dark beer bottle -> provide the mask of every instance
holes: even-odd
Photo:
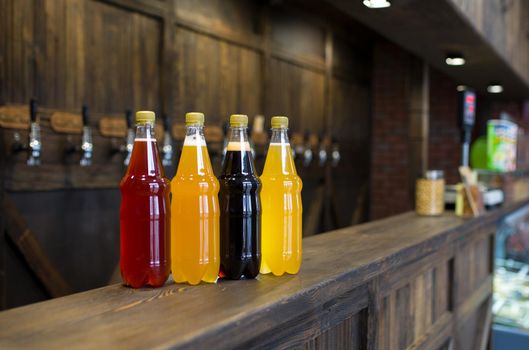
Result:
[[[223,170],[219,178],[220,186],[219,198],[220,210],[220,253],[221,259],[220,276],[229,279],[254,278],[259,274],[261,255],[261,206],[260,197],[261,183],[254,171],[254,165],[247,133],[248,117],[244,115],[231,115],[227,149],[223,164]]]

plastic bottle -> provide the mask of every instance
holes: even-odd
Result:
[[[196,285],[202,281],[212,283],[216,282],[218,275],[220,262],[219,251],[219,204],[218,199],[219,183],[213,172],[204,136],[204,115],[200,113],[186,113],[186,135],[176,175],[171,182],[172,202],[171,206],[172,218],[171,246],[172,272],[175,282],[187,282],[192,285]]]
[[[223,171],[219,178],[220,186],[219,200],[220,204],[220,247],[221,261],[220,276],[229,279],[254,278],[259,274],[261,255],[261,204],[259,195],[262,184],[254,172],[254,165],[247,133],[248,117],[244,115],[231,115],[227,149],[223,164]]]
[[[264,187],[261,192],[262,210],[262,256],[261,273],[266,274],[271,272],[278,277],[286,272],[290,274],[296,274],[300,269],[302,254],[302,203],[301,196],[302,182],[297,174],[287,133],[288,127],[288,118],[282,116],[272,117],[272,135],[263,172],[260,178]]]
[[[121,195],[120,224],[121,248],[120,255],[120,268],[124,284],[136,288],[148,285],[154,287],[162,286],[167,279],[170,272],[170,186],[162,168],[154,135],[154,129],[155,113],[150,111],[138,111],[136,115],[136,134],[130,162],[127,171],[120,184]]]

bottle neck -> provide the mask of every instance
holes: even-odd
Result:
[[[245,127],[233,127],[229,129],[227,151],[223,163],[223,174],[237,175],[241,174],[245,176],[255,174],[253,160],[251,153],[251,148],[248,141],[247,128]]]
[[[136,129],[136,133],[135,140],[147,140],[155,142],[156,141],[154,133],[154,123],[143,123],[141,124],[137,124]]]
[[[186,125],[186,136],[184,142],[184,146],[206,146],[204,134],[204,126],[199,124],[193,124],[191,125]]]
[[[161,164],[158,152],[158,148],[156,144],[156,140],[154,136],[154,123],[141,123],[136,126],[136,133],[135,140],[128,169],[128,175],[164,177],[164,170]]]
[[[245,143],[243,142],[248,142],[248,137],[247,128],[243,127],[235,127],[229,129],[228,137],[228,141],[231,142],[240,142]]]
[[[206,143],[204,135],[204,129],[203,125],[197,124],[190,125],[186,125],[186,135],[177,171],[177,177],[188,177],[197,175],[202,176],[209,175],[213,176],[213,172],[210,159],[206,147]]]
[[[272,132],[271,139],[270,143],[275,144],[289,144],[288,132],[286,131],[289,129],[283,128],[272,128]]]
[[[275,174],[289,175],[297,175],[292,155],[292,151],[290,145],[288,137],[287,128],[272,128],[272,134],[263,172],[264,176]]]
[[[252,147],[250,147],[248,135],[246,127],[234,127],[229,129],[228,136],[228,140],[227,151],[246,151],[250,152]]]

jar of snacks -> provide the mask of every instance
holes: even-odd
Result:
[[[416,212],[420,215],[430,216],[441,215],[444,210],[444,190],[445,184],[443,171],[439,170],[427,170],[423,177],[416,180]]]

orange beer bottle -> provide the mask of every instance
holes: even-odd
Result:
[[[218,275],[220,262],[219,253],[219,204],[218,200],[219,184],[213,172],[203,132],[204,118],[203,113],[186,113],[186,135],[176,175],[171,181],[172,201],[172,237],[171,241],[172,267],[172,272],[175,282],[187,282],[192,285],[196,285],[202,281],[212,283],[216,282]]]
[[[272,134],[263,172],[260,178],[262,185],[261,197],[262,209],[262,260],[260,272],[264,274],[272,273],[278,277],[286,272],[290,274],[296,274],[300,269],[302,253],[302,203],[301,198],[302,182],[297,174],[287,133],[288,127],[288,118],[281,116],[272,117]]]

